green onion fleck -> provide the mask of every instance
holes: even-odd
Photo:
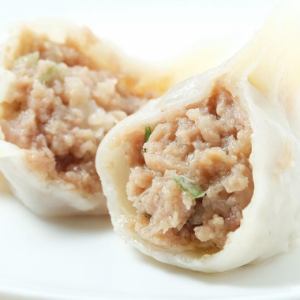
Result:
[[[27,66],[31,67],[35,67],[38,63],[39,58],[39,54],[38,52],[34,52],[20,57],[15,61],[14,65],[17,66],[25,64]]]
[[[179,176],[174,176],[173,178],[178,185],[179,185],[182,190],[186,192],[194,199],[200,198],[204,197],[206,193],[203,189],[188,178],[187,177],[182,175],[177,175]]]
[[[52,65],[47,68],[47,69],[39,78],[40,82],[44,84],[47,84],[53,81],[57,75],[58,73],[58,69],[56,65]]]
[[[145,126],[145,130],[144,139],[146,143],[148,141],[150,136],[152,132],[152,131],[151,127],[147,126],[146,128]]]

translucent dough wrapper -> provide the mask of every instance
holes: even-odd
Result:
[[[300,188],[299,99],[300,81],[299,8],[283,9],[272,17],[250,43],[230,60],[217,68],[182,82],[156,101],[150,103],[137,113],[118,124],[105,138],[98,150],[96,161],[97,169],[101,177],[115,231],[136,248],[142,252],[162,262],[189,269],[205,272],[221,272],[263,259],[287,250],[299,231]]]

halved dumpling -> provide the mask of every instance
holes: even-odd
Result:
[[[124,137],[127,150],[127,158],[130,164],[130,172],[126,188],[128,199],[136,210],[136,219],[132,221],[132,225],[141,237],[159,246],[172,245],[174,251],[176,248],[189,249],[203,248],[213,251],[223,248],[228,233],[238,228],[242,217],[242,210],[248,205],[253,193],[253,186],[252,169],[249,160],[251,149],[251,127],[246,113],[236,97],[222,86],[216,86],[212,91],[210,96],[198,102],[179,108],[170,109],[162,115],[157,122],[148,124],[145,128],[145,132],[138,130]]]
[[[139,66],[120,55],[103,42],[98,40],[88,29],[69,26],[55,28],[52,23],[50,28],[42,29],[38,26],[27,25],[20,27],[4,46],[2,51],[2,67],[0,71],[0,107],[1,111],[0,122],[2,137],[0,144],[0,169],[11,185],[15,194],[30,208],[37,213],[52,215],[63,215],[73,213],[106,213],[106,207],[100,181],[94,163],[97,147],[108,131],[118,122],[136,111],[150,99],[158,96],[168,87],[171,81],[169,76],[162,72],[145,66]]]
[[[97,153],[96,166],[101,178],[114,228],[119,233],[136,248],[160,261],[190,269],[207,272],[225,271],[285,251],[299,232],[300,204],[299,200],[300,160],[299,121],[295,108],[299,107],[300,73],[299,42],[300,24],[289,13],[273,17],[253,41],[228,62],[215,69],[190,79],[178,85],[159,99],[148,104],[138,112],[122,121],[108,133],[102,142]]]

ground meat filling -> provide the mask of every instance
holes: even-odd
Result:
[[[239,103],[226,89],[218,87],[209,98],[197,105],[190,106],[185,109],[169,113],[160,123],[150,126],[152,131],[149,137],[149,128],[146,128],[149,138],[141,142],[141,132],[137,133],[131,137],[131,146],[128,146],[128,156],[130,157],[131,167],[127,190],[128,197],[137,211],[137,217],[135,221],[135,230],[144,238],[160,246],[174,246],[194,249],[196,247],[219,250],[224,246],[228,232],[236,230],[239,226],[242,216],[242,211],[250,201],[253,191],[252,171],[249,161],[251,150],[250,136],[251,130],[247,117]],[[139,148],[138,155],[136,150],[137,144]]]
[[[28,149],[28,163],[49,178],[53,180],[62,180],[84,193],[96,193],[101,191],[101,185],[95,169],[94,161],[97,148],[106,133],[118,122],[137,110],[147,100],[131,93],[119,84],[118,76],[107,71],[95,69],[90,61],[74,48],[45,40],[37,41],[34,49],[18,58],[10,70],[13,74],[14,82],[14,93],[10,93],[9,99],[5,99],[1,104],[1,127],[5,140],[15,144],[24,149]]]

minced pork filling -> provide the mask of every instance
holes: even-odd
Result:
[[[134,226],[135,230],[144,238],[160,246],[176,245],[178,247],[193,248],[222,249],[226,240],[227,233],[236,230],[240,225],[243,210],[247,205],[252,197],[253,189],[252,170],[249,161],[249,156],[251,152],[251,129],[246,115],[236,99],[225,88],[217,87],[209,98],[196,105],[190,105],[184,109],[169,112],[162,121],[145,127],[145,133],[137,132],[130,137],[131,141],[127,148],[127,152],[131,165],[129,180],[127,184],[127,194],[137,213]]]
[[[37,42],[36,49],[18,58],[11,69],[15,77],[14,92],[1,105],[2,110],[1,127],[5,140],[25,149],[29,149],[26,162],[52,180],[62,180],[70,184],[78,190],[84,193],[96,193],[101,191],[101,186],[95,167],[95,156],[98,145],[109,130],[118,122],[137,110],[146,100],[132,94],[120,83],[118,75],[102,70],[93,69],[91,62],[74,48],[45,40]]]

